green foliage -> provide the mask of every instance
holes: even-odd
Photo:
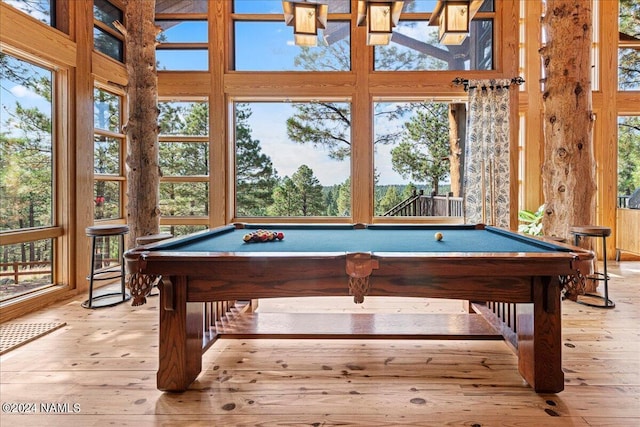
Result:
[[[618,194],[623,195],[631,195],[636,189],[640,188],[640,117],[636,116],[628,116],[619,118],[618,131]]]
[[[236,215],[241,216],[265,216],[267,208],[273,201],[273,192],[277,182],[277,173],[273,167],[271,159],[262,152],[259,140],[252,139],[252,131],[247,121],[251,115],[251,110],[244,104],[237,104],[236,113],[236,131],[235,135],[236,149]]]
[[[388,211],[394,207],[403,200],[397,190],[396,186],[388,186],[386,191],[384,195],[376,205],[376,214],[381,215]]]
[[[268,208],[268,214],[276,216],[322,216],[326,214],[326,207],[324,203],[323,189],[318,180],[314,175],[312,170],[306,165],[301,165],[291,178],[285,177],[280,185],[275,188],[273,195],[274,204]]]
[[[437,195],[439,182],[446,178],[449,173],[449,163],[442,160],[449,157],[450,152],[448,130],[448,103],[421,103],[416,112],[405,125],[405,132],[402,142],[391,151],[393,169],[405,178],[427,183],[432,189]]]
[[[527,210],[523,210],[519,211],[518,215],[519,221],[523,222],[518,227],[518,231],[527,234],[539,236],[543,235],[543,228],[542,221],[544,214],[544,205],[541,205],[536,212],[534,212]]]

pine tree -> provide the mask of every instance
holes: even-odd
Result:
[[[251,134],[252,130],[248,124],[248,120],[251,115],[251,110],[244,104],[238,104],[236,110],[236,212],[238,216],[253,216],[266,215],[267,207],[273,203],[273,192],[277,182],[277,173],[274,169],[270,158],[262,152],[259,140],[252,139]]]

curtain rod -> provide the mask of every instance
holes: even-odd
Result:
[[[470,89],[474,89],[478,86],[469,86],[469,80],[457,77],[451,82],[456,86],[463,85],[466,92]],[[518,76],[510,79],[511,84],[521,85],[526,81],[522,77]],[[511,86],[508,84],[504,86],[500,85],[496,85],[482,86],[482,90],[486,90],[487,88],[492,89],[508,88]]]

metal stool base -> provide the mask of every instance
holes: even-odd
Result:
[[[125,302],[130,300],[131,296],[128,294],[123,295],[121,292],[113,292],[95,296],[93,296],[92,300],[85,300],[81,305],[83,308],[94,309],[114,306]]]
[[[615,307],[615,303],[611,300],[609,299],[605,299],[605,297],[595,294],[586,294],[583,296],[587,297],[602,300],[604,304],[598,304],[592,303],[585,301],[581,301],[579,298],[576,302],[579,304],[598,308],[603,308],[610,309]]]

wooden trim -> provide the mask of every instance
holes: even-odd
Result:
[[[191,96],[196,97],[208,96],[211,92],[212,86],[212,73],[206,72],[158,71],[158,91],[159,97],[168,98],[172,99]],[[212,121],[209,126],[214,126]]]
[[[189,175],[187,176],[163,176],[160,181],[163,182],[184,183],[199,182],[210,182],[210,177],[206,175]]]
[[[162,216],[160,222],[161,226],[166,225],[201,225],[208,226],[209,222],[209,217],[204,216],[200,217],[194,216]]]
[[[64,235],[64,227],[56,226],[54,227],[42,228],[5,232],[0,235],[0,245],[11,245],[46,239],[52,239],[60,237]]]
[[[205,43],[200,42],[188,43],[165,42],[163,43],[159,43],[156,47],[157,50],[209,50],[209,43],[205,42]]]
[[[635,116],[640,115],[640,91],[618,91],[616,99],[616,109],[619,116]]]
[[[207,20],[208,15],[204,13],[156,13],[156,24],[158,20],[159,21],[194,21]]]
[[[25,14],[1,1],[0,3],[0,13],[2,17],[2,25],[0,25],[0,45],[3,51],[10,52],[23,52],[32,56],[33,60],[41,63],[43,59],[53,64],[62,64],[69,67],[75,66],[77,57],[76,45],[68,35]]]
[[[600,62],[599,66],[600,90],[604,95],[601,104],[592,106],[597,113],[594,130],[594,154],[596,161],[597,197],[597,225],[611,227],[614,237],[617,233],[616,224],[617,190],[618,173],[617,168],[618,145],[617,130],[617,122],[618,114],[616,108],[618,90],[617,85],[618,33],[617,28],[619,16],[617,7],[605,7],[601,4],[599,8],[600,48]],[[607,239],[607,253],[609,258],[613,258],[615,251],[615,238]],[[606,30],[616,28],[616,31]]]
[[[159,135],[159,141],[165,143],[209,143],[209,136],[195,136],[173,135]]]
[[[114,86],[118,88],[122,96],[124,96],[124,88],[128,83],[128,76],[124,64],[100,52],[93,50],[91,54],[92,70],[94,78],[105,86],[105,89],[112,91]]]

